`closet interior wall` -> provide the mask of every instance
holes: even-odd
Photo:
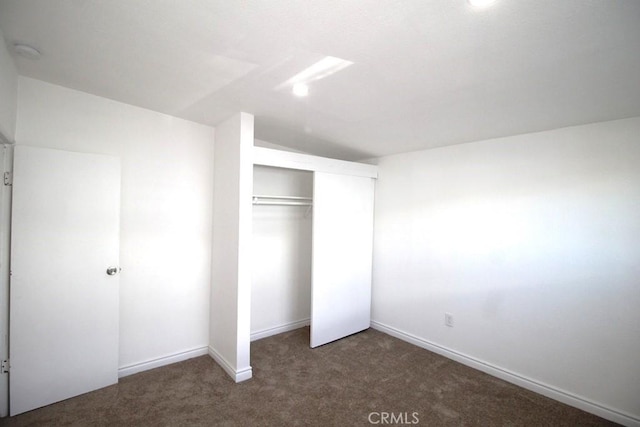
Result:
[[[253,204],[251,319],[251,339],[255,340],[296,328],[309,324],[310,314],[312,227],[311,205],[281,204]],[[255,165],[254,169],[253,194],[264,196],[306,197],[312,200],[313,194],[313,172]]]

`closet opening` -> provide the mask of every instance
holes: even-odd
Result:
[[[252,227],[251,341],[310,325],[311,304],[313,172],[267,166],[255,165],[253,170]]]

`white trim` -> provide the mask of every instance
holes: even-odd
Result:
[[[248,380],[252,378],[252,369],[250,366],[246,368],[236,371],[228,361],[214,349],[209,345],[208,350],[209,356],[220,365],[223,369],[236,383]]]
[[[255,332],[251,332],[251,342],[258,340],[282,333],[287,332],[304,327],[310,325],[310,318],[304,319],[288,323],[278,326],[260,330]]]
[[[236,372],[235,381],[237,383],[242,382],[248,380],[252,378],[252,369],[253,368],[249,367]]]
[[[253,146],[253,165],[260,165],[318,172],[332,173],[365,177],[373,178],[377,178],[378,174],[378,167],[375,165],[346,161],[316,156]]]
[[[122,367],[118,369],[118,377],[120,378],[159,367],[179,362],[200,356],[207,355],[207,347],[205,346],[177,353],[171,355],[149,360],[144,362],[137,363]]]
[[[630,414],[622,412],[561,389],[552,386],[496,366],[492,364],[442,346],[376,321],[371,320],[372,328],[448,358],[534,392],[609,420],[627,426],[640,427],[640,419]]]
[[[12,186],[4,186],[3,182],[0,182],[0,301],[0,359],[8,361],[9,355],[8,341],[9,333],[9,273],[11,220]],[[0,158],[0,177],[5,172],[12,172],[13,145],[5,142],[6,140],[0,131],[0,141],[2,144]],[[0,373],[0,417],[5,417],[9,415],[9,375]]]

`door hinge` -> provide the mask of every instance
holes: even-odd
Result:
[[[4,185],[7,186],[11,186],[12,184],[12,173],[10,172],[4,172]]]
[[[1,363],[0,373],[4,374],[5,373],[9,373],[10,366],[9,361],[10,360],[2,360]]]

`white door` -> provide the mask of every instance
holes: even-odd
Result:
[[[106,273],[109,267],[117,268],[119,261],[120,164],[118,158],[103,155],[85,154],[22,146],[16,146],[14,156],[12,222],[10,306],[10,414],[14,415],[116,383],[118,365],[119,275]]]
[[[370,178],[317,172],[314,174],[313,219],[312,292],[311,323],[311,347],[316,347],[369,328],[370,324],[372,261],[374,189],[374,180]]]

